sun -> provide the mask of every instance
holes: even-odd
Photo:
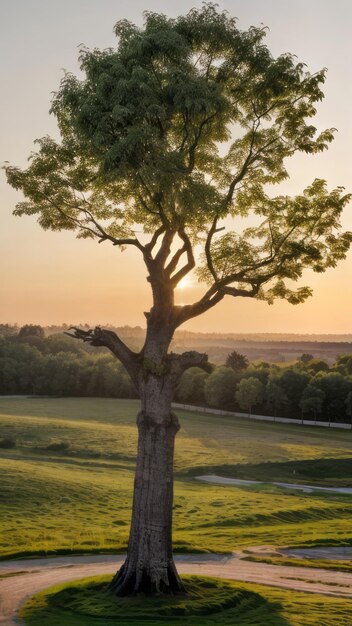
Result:
[[[188,276],[186,276],[181,279],[177,286],[177,289],[182,290],[189,288],[192,286],[192,281],[190,277]]]

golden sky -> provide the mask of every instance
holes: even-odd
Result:
[[[45,232],[30,217],[14,218],[11,213],[20,196],[6,185],[5,178],[1,172],[0,189],[1,229],[0,238],[0,323],[111,323],[117,325],[144,325],[143,311],[150,306],[149,286],[145,280],[145,270],[136,250],[121,252],[109,245],[75,239],[74,234]],[[77,73],[77,54],[80,44],[103,48],[116,45],[111,29],[118,19],[125,18],[141,24],[143,9],[175,15],[202,4],[196,0],[181,0],[177,4],[152,0],[132,0],[124,5],[111,0],[13,0],[0,5],[0,160],[23,166],[33,146],[33,140],[46,134],[56,135],[55,120],[48,113],[52,91],[57,90],[64,68]],[[313,72],[325,66],[329,69],[324,99],[314,123],[320,129],[333,126],[339,130],[328,152],[314,157],[295,157],[289,166],[291,177],[283,191],[296,194],[317,177],[327,179],[331,188],[341,184],[352,190],[350,148],[352,141],[350,106],[352,99],[352,47],[351,28],[352,6],[349,0],[236,0],[218,3],[239,18],[240,29],[262,23],[270,27],[266,42],[273,53],[292,52]],[[283,332],[338,333],[351,332],[352,290],[352,253],[348,259],[323,275],[308,273],[302,283],[313,286],[314,294],[304,305],[294,306],[281,302],[272,306],[254,300],[226,299],[211,311],[186,325],[189,330],[228,332]],[[200,296],[204,288],[194,281],[178,291],[179,302],[190,302]],[[345,212],[343,226],[352,230],[351,206]]]

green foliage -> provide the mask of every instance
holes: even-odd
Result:
[[[347,396],[351,388],[352,382],[349,376],[344,376],[336,372],[325,371],[327,366],[325,362],[313,358],[313,368],[310,368],[310,360],[303,370],[296,365],[278,369],[275,365],[263,364],[256,365],[252,364],[244,371],[235,373],[231,368],[217,367],[205,381],[205,399],[206,403],[217,408],[235,411],[239,409],[250,411],[249,397],[256,396],[256,400],[252,406],[257,405],[260,413],[271,415],[298,418],[304,413],[312,414],[315,420],[319,413],[320,419],[340,422],[347,421]],[[198,382],[192,374],[188,377],[184,373],[178,389],[185,389],[185,397],[176,396],[182,402],[203,403],[203,382],[201,375]],[[241,388],[240,396],[234,393],[236,386]],[[196,384],[199,384],[199,396],[197,396]],[[254,390],[254,386],[258,388],[258,396]],[[314,372],[315,366],[318,372]]]
[[[329,370],[329,365],[324,361],[320,359],[314,358],[307,363],[307,368],[314,374],[320,372],[328,372]]]
[[[243,378],[237,386],[236,393],[236,399],[241,408],[246,410],[250,413],[253,406],[261,403],[264,395],[264,386],[258,379],[253,377],[248,378]]]
[[[228,408],[232,406],[234,397],[234,392],[237,380],[235,372],[230,367],[218,367],[210,374],[205,383],[205,398],[207,403],[211,406],[223,408]]]
[[[345,402],[346,406],[346,412],[351,418],[351,423],[352,421],[352,391],[350,391],[347,395]]]
[[[280,411],[284,411],[287,407],[288,403],[288,399],[286,394],[283,389],[277,381],[275,377],[271,377],[268,381],[266,387],[266,406],[268,410],[274,414],[276,417]]]
[[[43,328],[39,325],[27,324],[20,328],[18,335],[19,339],[23,339],[34,336],[43,339],[45,335],[44,332]]]
[[[44,350],[48,353],[54,355],[60,353],[72,353],[83,356],[85,353],[84,347],[79,343],[70,338],[62,333],[58,334],[53,334],[46,337]]]
[[[185,371],[181,378],[176,391],[176,398],[179,402],[186,403],[205,404],[205,385],[208,378],[209,374],[198,368],[190,368]]]
[[[235,372],[247,369],[249,362],[246,356],[234,350],[228,356],[226,360],[225,366],[228,367],[232,368]]]
[[[352,355],[350,354],[345,354],[347,355],[342,355],[338,357],[334,366],[334,370],[346,376],[348,375],[352,375]]]
[[[241,378],[255,378],[261,382],[264,386],[267,384],[271,371],[275,372],[275,366],[270,366],[264,362],[264,366],[262,363],[256,364],[251,363],[247,369],[241,373]]]
[[[299,361],[300,361],[306,365],[312,360],[314,359],[314,356],[312,354],[308,353],[303,353],[299,359]]]
[[[313,412],[315,419],[317,414],[322,412],[323,403],[325,398],[325,394],[322,390],[318,388],[313,384],[309,384],[304,390],[300,402],[300,406],[303,412]]]
[[[6,324],[0,324],[0,338],[3,337],[7,337],[15,335],[19,334],[18,333],[18,328],[16,325]]]
[[[308,419],[319,414],[321,420],[348,421],[348,394],[352,387],[349,372],[350,354],[338,358],[336,366],[330,371],[325,371],[328,366],[318,359],[309,360],[306,365],[300,364],[280,368],[268,363],[251,363],[246,369],[235,372],[231,367],[215,367],[210,375],[199,368],[191,368],[183,373],[176,391],[175,400],[181,402],[202,405],[207,403],[217,408],[236,411],[240,408],[235,397],[235,387],[242,379],[255,378],[265,387],[257,411],[269,415],[298,418],[303,410]],[[0,340],[0,395],[13,394],[133,398],[138,396],[124,367],[102,347],[95,353],[89,345],[80,343],[62,334],[53,334],[43,339],[30,335],[24,338],[8,334]],[[168,359],[160,366],[144,358],[145,375],[152,373],[162,375],[168,370]]]
[[[43,339],[31,335],[25,337],[13,336],[4,338],[0,344],[0,394],[24,394],[70,396],[87,396],[136,397],[136,392],[124,367],[111,355],[104,353],[93,354],[83,348],[74,340],[62,335],[53,335]],[[33,337],[36,341],[36,345],[31,344]]]
[[[351,232],[340,232],[340,215],[350,196],[340,187],[328,192],[325,180],[316,179],[299,196],[273,195],[268,189],[287,178],[286,159],[298,153],[316,154],[326,149],[333,138],[334,128],[318,133],[311,120],[322,97],[325,69],[312,74],[290,53],[274,58],[264,43],[266,29],[252,26],[247,32],[239,30],[236,20],[210,2],[175,19],[153,13],[146,13],[144,28],[138,28],[124,19],[116,24],[115,31],[119,41],[116,49],[80,51],[82,79],[66,73],[50,109],[58,121],[61,143],[47,136],[37,140],[38,151],[31,154],[28,169],[23,169],[10,165],[5,168],[9,183],[26,197],[16,206],[15,215],[36,215],[43,229],[76,231],[78,237],[110,241],[116,245],[141,245],[134,235],[135,227],[149,234],[161,228],[191,244],[204,243],[204,261],[199,268],[199,278],[212,284],[203,305],[208,308],[227,295],[259,298],[271,303],[278,297],[295,304],[303,301],[312,293],[309,287],[290,288],[291,282],[299,279],[306,267],[321,273],[345,257],[352,239]],[[243,229],[242,234],[230,229],[220,236],[218,222],[228,216],[242,219],[250,214],[256,216],[258,224]],[[204,311],[201,307],[192,312],[193,317]]]
[[[304,389],[310,381],[310,376],[307,374],[296,370],[292,368],[287,368],[282,373],[280,377],[278,377],[278,382],[285,393],[289,403],[291,411],[296,412],[296,416],[299,411],[299,403]]]
[[[352,378],[344,377],[342,374],[335,372],[331,372],[327,373],[322,373],[316,376],[312,382],[316,388],[324,393],[323,411],[326,416],[335,421],[342,421],[341,416],[345,415],[346,407],[346,400],[349,393],[352,389]]]

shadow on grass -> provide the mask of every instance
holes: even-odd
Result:
[[[218,474],[222,476],[241,479],[264,481],[282,481],[295,483],[322,484],[326,486],[342,486],[341,478],[343,478],[343,484],[347,486],[352,486],[352,457],[348,458],[335,458],[311,459],[298,461],[276,462],[269,462],[254,464],[220,465],[215,466],[193,467],[187,472],[189,476],[195,476],[203,473],[208,474]]]
[[[104,576],[84,580],[50,589],[30,598],[22,609],[20,615],[28,626],[105,626],[117,623],[121,625],[132,626],[157,624],[161,626],[172,624],[195,626],[293,626],[282,614],[281,603],[269,601],[264,595],[241,588],[239,584],[229,581],[205,577],[187,576],[183,577],[187,593],[176,596],[158,596],[148,597],[142,594],[133,597],[117,598],[109,589],[110,577]]]

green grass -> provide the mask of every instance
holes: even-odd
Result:
[[[160,626],[168,626],[172,624],[183,626],[282,626],[351,626],[350,617],[352,613],[352,600],[325,597],[256,585],[195,576],[184,577],[187,593],[178,596],[156,597],[136,596],[132,598],[115,598],[108,588],[110,577],[100,576],[57,586],[35,595],[27,601],[20,611],[20,616],[28,626],[106,626],[117,623],[123,626],[149,626],[154,623]]]
[[[191,475],[207,472],[227,477],[268,482],[277,482],[280,476],[280,482],[321,486],[348,487],[352,486],[352,457],[349,458],[326,458],[310,460],[293,460],[282,462],[273,462],[269,461],[260,463],[252,463],[231,465],[231,464],[224,465],[206,466],[200,470],[199,468],[193,468],[188,472]]]
[[[252,555],[243,558],[246,561],[264,563],[275,565],[315,568],[346,572],[352,572],[352,562],[349,560],[314,559],[282,556],[268,556]]]
[[[225,475],[271,480],[300,482],[352,484],[350,468],[352,432],[257,422],[231,417],[204,415],[178,411],[182,428],[176,439],[174,522],[174,546],[176,551],[204,551],[227,552],[243,547],[271,543],[279,546],[310,545],[350,545],[352,541],[350,522],[352,511],[352,497],[331,493],[306,494],[265,485],[244,488],[209,485],[195,481],[193,475],[215,472]],[[137,401],[98,399],[44,399],[14,400],[0,399],[0,436],[16,439],[16,449],[0,451],[1,488],[0,557],[52,553],[125,551],[129,528],[136,443],[135,417],[138,410]],[[61,452],[47,449],[52,443],[68,442],[69,447]]]

